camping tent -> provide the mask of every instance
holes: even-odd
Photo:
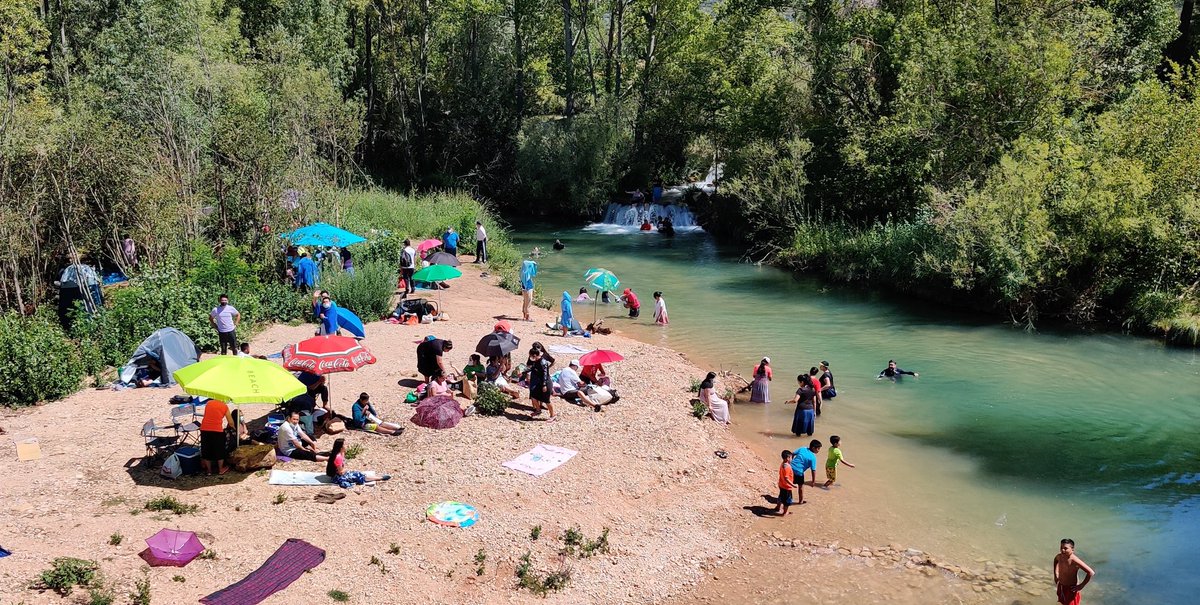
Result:
[[[64,269],[58,281],[59,289],[59,304],[58,313],[61,325],[66,329],[71,328],[71,313],[75,307],[77,302],[83,302],[84,310],[89,313],[93,313],[104,304],[101,289],[101,280],[95,269],[85,264],[71,264]]]
[[[153,333],[141,343],[125,366],[121,368],[120,379],[124,382],[131,382],[137,369],[146,366],[148,357],[157,359],[162,366],[163,384],[172,384],[174,380],[173,375],[175,371],[197,362],[201,351],[188,336],[174,328],[163,328]]]

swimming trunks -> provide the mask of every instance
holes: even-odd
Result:
[[[1057,590],[1058,603],[1065,605],[1079,605],[1081,601],[1081,594],[1077,587],[1067,587],[1062,585],[1058,585]]]

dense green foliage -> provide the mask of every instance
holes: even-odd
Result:
[[[189,265],[194,241],[239,248],[262,282],[280,264],[276,233],[317,220],[380,232],[363,259],[388,261],[403,235],[433,236],[452,224],[467,235],[481,209],[461,193],[426,199],[414,206],[384,192],[346,193],[378,182],[413,189],[465,189],[519,216],[594,214],[607,200],[653,179],[678,182],[724,164],[718,199],[699,202],[709,225],[750,242],[755,259],[773,257],[841,279],[864,280],[1007,312],[1024,321],[1049,316],[1168,332],[1170,337],[1194,341],[1200,321],[1200,258],[1195,247],[1199,158],[1193,151],[1196,83],[1188,73],[1197,48],[1192,1],[1152,0],[878,2],[687,0],[401,0],[352,3],[230,0],[154,0],[120,3],[46,3],[0,0],[0,299],[11,308],[50,298],[54,274],[69,260],[86,257],[129,272],[135,263],[120,252],[126,236],[138,244],[140,269]],[[510,286],[516,258],[493,241],[503,283]]]
[[[84,366],[74,344],[63,332],[55,320],[42,314],[31,318],[23,318],[12,312],[0,313],[0,374],[6,377],[0,385],[0,406],[14,407],[34,404],[40,401],[60,398],[77,390],[84,376]]]
[[[366,323],[386,316],[392,311],[391,304],[397,283],[396,264],[373,259],[372,261],[357,263],[354,274],[340,271],[327,271],[321,277],[320,288],[327,290],[340,307],[353,311]]]

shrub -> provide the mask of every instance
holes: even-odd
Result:
[[[365,448],[360,444],[353,444],[345,448],[344,453],[345,460],[353,460],[360,456],[364,452]]]
[[[89,592],[89,596],[87,601],[88,605],[112,605],[115,600],[115,595],[111,589],[99,588],[92,588]]]
[[[136,581],[134,591],[131,592],[129,596],[132,605],[151,605],[151,594],[150,581],[148,577],[144,576]]]
[[[699,400],[693,400],[691,404],[692,408],[692,415],[698,419],[703,419],[708,413],[708,407],[704,403]]]
[[[87,588],[95,586],[99,579],[99,565],[94,561],[68,557],[60,557],[53,560],[51,568],[42,572],[40,576],[40,587],[54,591],[63,596],[70,595],[76,586]]]
[[[84,363],[76,347],[57,324],[46,313],[30,317],[22,317],[11,311],[0,315],[0,374],[6,378],[0,385],[0,406],[14,407],[32,405],[40,401],[59,399],[72,393],[79,388],[84,374]]]
[[[354,275],[338,270],[331,270],[322,274],[320,288],[327,290],[338,305],[354,312],[366,322],[386,316],[392,311],[391,300],[396,289],[397,277],[395,265],[378,260],[356,263]]]
[[[565,568],[544,575],[534,570],[530,552],[527,551],[520,559],[514,574],[518,577],[518,585],[540,596],[545,596],[550,592],[561,590],[568,584],[571,576],[570,570]]]
[[[350,597],[349,593],[342,590],[336,589],[331,589],[327,594],[333,601],[338,602],[345,602],[349,601]]]
[[[118,546],[123,542],[123,537],[121,533],[116,532],[111,535],[108,544],[114,546]]]
[[[180,502],[172,496],[164,496],[147,501],[143,509],[151,511],[168,511],[178,515],[191,514],[199,511],[199,506],[194,504],[188,505]]]
[[[497,387],[493,384],[488,382],[481,382],[474,401],[474,406],[479,414],[487,416],[499,416],[505,411],[511,398],[506,395]]]

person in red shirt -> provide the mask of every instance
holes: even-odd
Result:
[[[227,448],[225,426],[236,426],[234,418],[229,407],[225,402],[211,398],[205,405],[204,413],[200,425],[201,464],[205,473],[209,475],[213,474],[214,462],[218,474],[224,474],[228,472],[225,462],[227,455]]]
[[[821,413],[823,399],[822,392],[822,387],[818,367],[811,367],[809,374],[810,378],[809,379],[816,391],[815,400],[815,415],[819,416]]]
[[[791,460],[794,454],[789,450],[783,450],[781,453],[782,463],[780,467],[778,484],[779,490],[776,506],[774,512],[781,516],[788,514],[788,509],[793,502],[792,491],[797,488],[794,478],[794,472],[791,466]]]
[[[629,309],[629,318],[637,318],[640,314],[640,304],[634,292],[629,288],[625,288],[621,297],[625,307]]]

